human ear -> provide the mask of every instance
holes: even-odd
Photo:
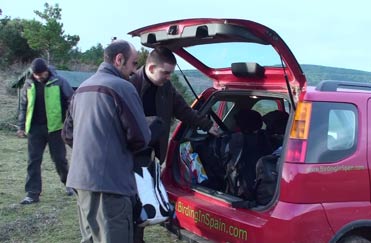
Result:
[[[148,68],[151,73],[153,73],[156,67],[156,65],[152,63],[148,65]]]
[[[125,56],[124,58],[123,54],[119,53],[120,54],[117,54],[115,58],[115,62],[117,66],[124,66],[125,62]]]

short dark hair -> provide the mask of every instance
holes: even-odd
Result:
[[[39,74],[43,72],[48,71],[48,67],[46,61],[42,58],[37,58],[33,60],[30,67],[33,74]]]
[[[117,55],[121,53],[124,57],[125,58],[125,62],[128,60],[131,55],[132,48],[129,42],[128,42],[124,40],[115,40],[109,45],[105,48],[104,53],[104,61],[113,64],[114,62],[114,60]]]
[[[151,51],[147,59],[147,62],[153,62],[157,64],[163,63],[167,63],[171,64],[176,65],[177,62],[175,57],[173,53],[168,48],[164,47],[157,47]]]

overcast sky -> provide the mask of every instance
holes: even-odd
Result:
[[[140,48],[139,38],[133,38],[126,34],[130,31],[144,26],[166,21],[188,18],[238,18],[251,20],[267,26],[276,31],[288,45],[298,60],[300,64],[311,64],[360,70],[371,72],[371,0],[354,0],[350,1],[330,0],[257,0],[253,1],[245,0],[187,0],[183,1],[171,0],[140,1],[114,0],[97,1],[89,0],[61,0],[47,2],[52,5],[58,3],[62,11],[62,22],[64,26],[65,33],[80,36],[79,48],[84,51],[100,43],[105,47],[114,36],[131,41],[136,47]],[[45,0],[0,0],[1,17],[32,19],[41,20],[32,11],[44,9]]]

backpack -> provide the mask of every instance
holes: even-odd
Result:
[[[261,157],[258,161],[256,165],[256,181],[254,187],[253,194],[253,198],[248,200],[236,201],[231,203],[232,207],[239,208],[252,208],[261,205],[265,205],[269,203],[272,199],[275,193],[278,175],[277,168],[277,162],[279,158],[279,154],[272,154],[266,155]]]
[[[201,163],[202,163],[207,175],[207,180],[203,181],[200,185],[219,191],[224,191],[225,166],[229,159],[228,157],[229,155],[227,148],[230,139],[230,135],[226,134],[219,137],[210,136],[206,139],[200,142],[194,141],[191,142],[192,146],[194,152],[198,153]]]
[[[258,205],[265,205],[271,201],[275,192],[277,181],[278,176],[277,167],[277,163],[279,156],[275,154],[267,155],[260,158],[257,163],[256,168],[256,182],[254,187],[255,193],[255,200]]]
[[[249,133],[247,134],[239,132],[232,134],[229,144],[230,161],[226,164],[226,173],[225,177],[226,185],[226,193],[240,197],[246,200],[254,200],[254,187],[256,176],[256,164],[260,157],[272,153],[270,143],[268,143],[263,130],[259,130],[255,133]]]

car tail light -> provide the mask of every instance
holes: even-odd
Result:
[[[312,105],[310,102],[299,102],[296,110],[294,119],[290,133],[288,144],[287,154],[286,161],[291,162],[304,162],[306,153],[307,146],[307,142],[309,130]]]

